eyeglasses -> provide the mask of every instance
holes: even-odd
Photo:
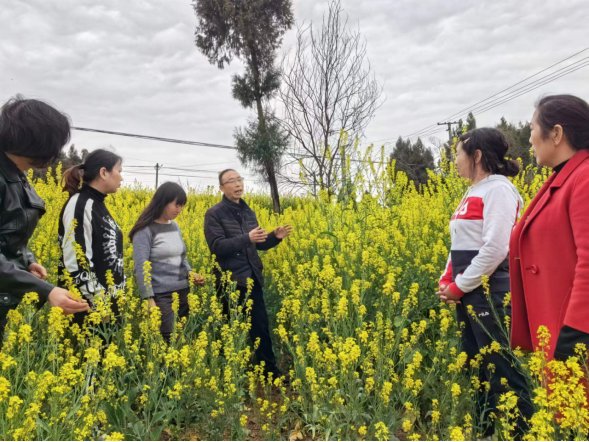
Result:
[[[229,184],[242,183],[244,181],[242,177],[237,178],[231,179],[223,183],[223,185]]]

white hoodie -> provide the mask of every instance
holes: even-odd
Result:
[[[507,258],[511,233],[523,206],[523,201],[517,190],[507,177],[500,175],[492,175],[469,188],[452,217],[450,223],[450,230],[452,242],[450,256],[440,284],[448,285],[454,295],[460,296],[473,291],[481,291],[482,274],[491,277],[491,290],[509,291],[509,283],[508,262]]]

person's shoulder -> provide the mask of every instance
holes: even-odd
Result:
[[[152,225],[148,225],[136,231],[133,236],[133,241],[134,243],[136,239],[140,240],[146,238],[151,238],[153,234],[152,229]]]
[[[493,175],[493,179],[485,183],[483,190],[484,193],[491,194],[513,193],[515,187],[507,177],[500,175]]]
[[[74,210],[79,213],[84,213],[88,210],[90,210],[91,206],[84,206],[82,211],[78,212],[78,207],[86,202],[88,198],[83,198],[80,193],[75,193],[69,197],[64,205],[64,209]]]
[[[217,203],[208,209],[205,213],[205,215],[212,215],[216,214],[222,210],[224,206],[222,202],[222,201]]]
[[[241,203],[244,213],[249,213],[254,215],[255,217],[255,212],[249,205],[245,200],[241,199]]]
[[[586,176],[589,175],[589,156],[587,156],[580,164],[576,171],[578,174]]]
[[[516,204],[520,201],[521,197],[516,187],[511,183],[507,177],[498,175],[497,174],[496,178],[486,183],[484,187],[481,190],[481,196],[485,204],[491,201],[503,201]]]
[[[581,183],[584,187],[589,181],[589,157],[588,157],[574,170],[569,178],[573,178],[571,180],[575,187]]]

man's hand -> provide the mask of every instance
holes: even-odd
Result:
[[[452,304],[460,304],[460,298],[451,293],[447,285],[441,284],[439,287],[439,291],[435,293],[438,297],[439,296],[441,301],[444,302],[449,305]]]
[[[249,237],[252,243],[261,243],[265,242],[268,236],[268,235],[265,229],[263,229],[259,226],[257,226],[257,227],[249,232]]]
[[[277,227],[274,231],[275,235],[278,239],[282,239],[289,236],[292,232],[293,228],[291,225],[287,224],[285,226],[281,226]]]
[[[156,305],[155,301],[153,297],[149,298],[149,307],[152,308],[156,307]]]
[[[47,277],[47,272],[45,268],[41,265],[37,263],[31,263],[28,268],[29,272],[39,279],[45,280]]]
[[[78,300],[74,299],[71,293],[66,290],[62,288],[55,287],[50,293],[48,297],[48,301],[52,307],[60,307],[66,315],[87,311],[89,307],[88,303],[84,300]]]
[[[192,273],[192,271],[189,275],[192,280],[194,285],[197,286],[204,285],[205,281],[205,278],[201,275],[197,273]]]

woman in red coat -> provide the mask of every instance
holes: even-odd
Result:
[[[532,121],[530,141],[534,155],[539,165],[553,168],[554,172],[542,187],[513,231],[510,243],[510,258],[512,306],[512,346],[532,351],[538,346],[537,331],[540,326],[546,326],[551,334],[549,358],[565,359],[573,354],[576,343],[589,343],[589,105],[582,99],[569,95],[556,95],[543,97],[537,105]]]

